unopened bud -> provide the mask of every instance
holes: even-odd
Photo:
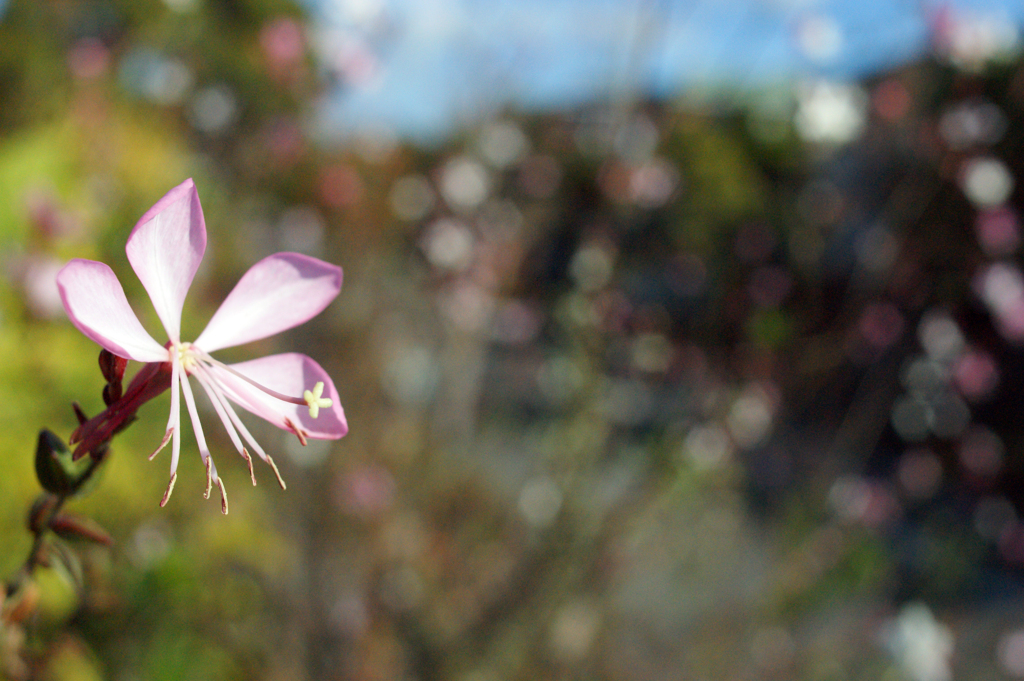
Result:
[[[102,349],[99,355],[99,365],[104,378],[108,384],[115,384],[120,385],[123,379],[128,360],[117,356],[105,349]]]
[[[86,423],[89,419],[85,413],[77,402],[72,402],[72,407],[80,426]],[[74,441],[74,435],[72,435],[72,441]]]
[[[116,383],[109,383],[105,385],[102,392],[102,396],[105,404],[109,406],[120,400],[122,393],[122,386],[120,382]]]
[[[32,534],[37,535],[44,531],[52,512],[58,501],[58,497],[48,492],[44,492],[37,497],[30,508],[27,520],[27,524],[28,528]]]
[[[68,449],[61,439],[47,429],[43,429],[39,436],[35,460],[35,466],[37,477],[42,487],[47,491],[60,496],[67,496],[73,490],[75,481],[61,462],[62,455],[68,455]]]
[[[3,609],[0,613],[0,621],[15,624],[22,622],[35,612],[40,600],[40,590],[34,581],[21,582],[16,592],[9,593],[3,605]]]
[[[91,475],[95,467],[89,460],[75,462],[70,451],[63,441],[46,428],[40,432],[35,459],[35,466],[37,477],[43,489],[56,495],[64,497],[72,495],[80,489]]]
[[[65,539],[83,539],[107,546],[113,546],[113,540],[107,531],[95,522],[87,518],[64,514],[59,514],[51,520],[50,527],[54,533]]]

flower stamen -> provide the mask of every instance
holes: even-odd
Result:
[[[206,489],[204,495],[204,499],[209,499],[212,488],[212,456],[207,456],[204,460],[206,471]]]
[[[182,342],[174,345],[176,346],[178,359],[187,373],[192,373],[197,363],[197,359],[193,350],[192,344],[188,342]]]
[[[297,437],[302,446],[307,446],[307,436],[306,432],[299,428],[292,422],[290,418],[285,417],[284,422],[287,428],[293,432]]]
[[[229,408],[225,397],[217,385],[216,380],[203,366],[199,365],[194,375],[200,383],[214,407],[237,451],[242,452],[244,448],[236,430],[224,409]]]
[[[172,361],[171,404],[167,427],[167,431],[172,432],[172,448],[170,469],[172,473],[176,473],[180,452],[181,439],[180,432],[181,419],[180,412],[180,396],[181,362],[179,358]]]
[[[248,463],[251,479],[256,484],[251,456],[244,446],[236,438],[240,435],[254,450],[257,454],[273,468],[276,477],[283,490],[287,488],[275,464],[255,439],[238,416],[227,397],[218,385],[216,377],[205,367],[201,366],[195,375],[207,391],[220,417],[239,452]],[[217,408],[218,400],[223,410]]]
[[[171,474],[168,486],[162,499],[160,502],[160,507],[165,507],[170,497],[175,485],[177,477],[176,470]]]
[[[265,460],[271,467],[273,471],[282,490],[287,490],[286,484],[281,475],[275,463],[272,458],[268,455],[266,455]]]
[[[222,514],[227,515],[228,513],[228,502],[226,493],[226,489],[222,479],[218,478],[217,483],[220,489],[222,506]]]
[[[169,428],[166,432],[158,447],[153,453],[149,455],[148,460],[152,461],[168,443],[170,441],[174,431],[173,429]]]
[[[241,453],[246,462],[248,466],[249,471],[253,486],[257,485],[255,477],[253,464],[252,459],[250,455],[247,450],[243,446]]]

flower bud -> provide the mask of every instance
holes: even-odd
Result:
[[[4,603],[4,607],[0,614],[0,620],[6,623],[16,624],[22,622],[35,612],[40,600],[40,590],[33,580],[25,583],[14,593],[8,593],[8,597]]]
[[[109,533],[101,526],[88,518],[65,514],[59,514],[51,520],[50,527],[54,533],[64,539],[82,539],[101,544],[108,547],[113,545],[113,540]]]
[[[120,385],[123,379],[128,360],[124,358],[116,356],[104,348],[99,355],[99,365],[104,378],[108,384],[115,384]]]
[[[37,535],[44,531],[52,511],[57,503],[58,497],[48,492],[44,492],[37,497],[30,508],[27,520],[28,528],[32,534]]]
[[[72,407],[80,426],[86,423],[89,419],[85,413],[77,402],[72,402]]]
[[[103,387],[102,396],[105,404],[108,406],[112,405],[120,399],[122,395],[122,385],[119,383],[109,383]]]
[[[43,489],[53,494],[64,497],[69,496],[79,491],[95,468],[89,460],[77,462],[72,460],[72,454],[62,440],[47,429],[40,431],[35,460],[35,466],[37,477]]]

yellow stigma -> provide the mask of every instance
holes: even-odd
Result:
[[[329,407],[333,404],[331,399],[322,397],[324,386],[324,382],[317,382],[312,391],[308,390],[304,392],[303,398],[309,407],[309,413],[312,418],[317,418],[321,407]]]

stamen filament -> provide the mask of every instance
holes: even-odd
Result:
[[[204,351],[193,346],[190,351],[207,363],[227,371],[274,398],[293,404],[304,406],[308,405],[307,401],[303,398],[294,397],[283,394],[265,386],[239,372],[230,366],[217,360]]]
[[[223,395],[213,380],[206,368],[201,365],[197,365],[197,370],[194,374],[202,386],[219,417],[224,425],[229,436],[237,451],[241,452],[244,448],[236,430],[225,412],[223,402]]]
[[[185,401],[192,423],[194,432],[202,459],[207,468],[208,474],[208,483],[205,498],[209,498],[211,486],[211,481],[216,481],[216,470],[213,468],[212,457],[206,442],[201,422],[199,417],[194,398],[187,375],[183,374],[180,378],[180,383]]]
[[[171,409],[167,428],[172,431],[172,448],[170,468],[172,475],[176,475],[176,470],[180,456],[181,437],[180,418],[180,380],[182,376],[180,359],[176,355],[172,362]]]
[[[244,431],[243,435],[258,449],[259,447],[247,432],[231,406],[227,398],[216,382],[216,378],[202,365],[197,365],[198,369],[195,375],[202,385],[236,448],[248,464],[251,479],[255,487],[256,481],[251,457],[242,443],[236,426]]]
[[[223,413],[218,409],[218,413],[230,435],[233,429],[247,442],[260,457],[271,466],[282,490],[287,488],[280,473],[272,459],[261,447],[241,420],[234,408],[230,400],[221,388],[215,375],[211,373],[207,367],[199,365],[202,369],[195,374],[197,378],[208,392],[212,401],[216,404],[218,399],[223,408]],[[256,484],[251,456],[245,448],[236,442],[236,446],[248,464],[252,481]]]

